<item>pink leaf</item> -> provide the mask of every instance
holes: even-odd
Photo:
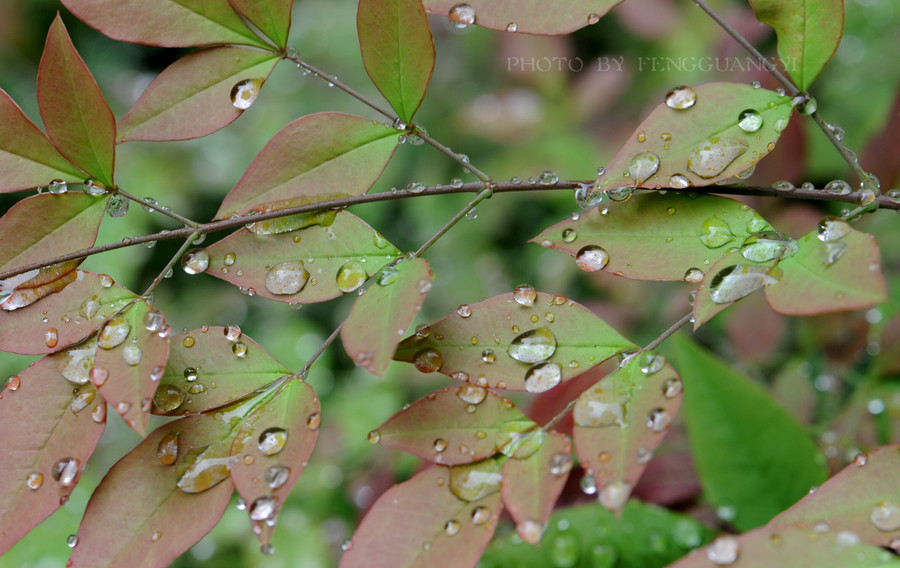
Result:
[[[116,128],[115,118],[93,77],[76,50],[58,13],[48,34],[38,74],[37,93],[39,108],[50,139],[60,153],[108,187],[113,187]]]
[[[64,379],[52,358],[46,356],[10,379],[0,395],[0,429],[5,437],[3,456],[0,465],[0,555],[6,552],[12,545],[65,502],[72,491],[105,426],[106,404],[91,384],[76,385]]]
[[[432,286],[433,275],[427,261],[421,258],[405,260],[394,266],[387,266],[375,275],[375,282],[371,284],[366,292],[357,299],[340,334],[348,355],[358,364],[377,376],[383,377],[393,357],[397,345],[418,312]]]
[[[291,24],[293,0],[229,0],[233,7],[259,29],[278,46],[282,49],[286,47]]]
[[[6,311],[13,311],[32,304],[49,295],[60,291],[77,279],[78,275],[76,269],[83,259],[72,260],[39,269],[36,275],[25,281],[15,286],[11,294],[0,303],[0,308]],[[35,271],[28,271],[29,275]]]
[[[569,33],[586,26],[594,24],[605,14],[623,0],[569,0],[563,5],[551,5],[531,0],[469,0],[464,4],[454,0],[424,0],[425,7],[429,12],[447,17],[456,25],[475,24],[491,29],[532,34],[561,35]],[[471,8],[471,12],[462,8],[462,5]]]

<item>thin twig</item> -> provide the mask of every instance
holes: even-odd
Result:
[[[165,277],[165,276],[174,266],[188,249],[194,241],[199,235],[199,233],[195,231],[188,237],[179,249],[173,256],[159,274],[151,283],[141,296],[144,298],[148,298],[159,285]]]
[[[494,194],[492,189],[486,188],[471,201],[452,218],[415,252],[414,256],[419,257],[453,227],[457,223],[480,203]]]
[[[332,344],[340,333],[346,321],[345,319],[342,323],[337,326],[329,336],[323,342],[308,360],[297,374],[299,376],[305,378],[314,362],[324,353],[328,346]]]
[[[200,223],[191,220],[160,206],[155,202],[140,198],[126,192],[126,191],[119,189],[117,193],[130,200],[138,203],[144,207],[151,209],[171,218],[186,226],[194,228],[198,227]]]
[[[420,126],[414,125],[414,134],[430,145],[443,153],[458,163],[465,169],[469,171],[481,180],[486,183],[491,181],[491,177],[474,166],[469,161],[464,159],[450,148],[430,137]]]

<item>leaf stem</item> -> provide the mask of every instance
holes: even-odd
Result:
[[[452,228],[457,223],[480,203],[491,196],[495,190],[488,188],[484,188],[481,192],[452,218],[437,232],[421,246],[414,254],[415,257],[419,257]]]
[[[346,321],[346,319],[336,327],[328,337],[322,343],[308,360],[297,374],[297,376],[305,378],[313,364],[336,339],[340,333]]]
[[[141,296],[144,299],[148,298],[159,285],[165,277],[165,276],[174,266],[191,245],[200,235],[199,231],[194,231],[185,241],[179,249],[166,265],[163,269],[151,283]]]
[[[450,148],[442,144],[428,135],[420,125],[413,125],[413,133],[427,143],[452,159],[481,180],[486,183],[491,182],[491,177],[474,166],[467,160],[462,158],[459,154],[455,152]]]

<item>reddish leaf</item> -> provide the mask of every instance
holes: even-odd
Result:
[[[227,327],[206,327],[189,331],[171,338],[171,346],[165,372],[154,397],[152,412],[156,414],[170,414],[193,413],[223,406],[292,373],[273,358],[257,343],[241,333],[235,325]]]
[[[0,310],[0,349],[16,353],[29,354],[40,354],[58,351],[83,340],[104,324],[107,318],[135,298],[134,293],[114,283],[109,276],[78,270],[75,281],[59,292],[48,296],[37,303],[12,311]]]
[[[900,182],[900,89],[898,89],[887,115],[881,122],[881,129],[867,144],[861,159],[861,163],[864,168],[878,177],[883,188],[895,188]]]
[[[572,465],[571,446],[568,437],[552,431],[536,452],[524,459],[508,459],[503,468],[502,496],[504,504],[509,511],[517,527],[520,537],[527,542],[533,542],[533,535],[541,534],[567,481]]]
[[[0,239],[4,244],[0,257],[0,270],[10,270],[76,250],[87,248],[94,244],[106,203],[105,199],[77,192],[57,195],[47,193],[29,197],[18,202],[0,218]],[[2,281],[3,289],[10,289],[36,276],[39,270],[33,271]]]
[[[462,568],[475,566],[496,528],[501,508],[500,495],[498,491],[477,501],[469,502],[460,499],[450,492],[451,478],[450,469],[436,465],[421,472],[409,480],[390,489],[380,497],[360,524],[340,562],[340,568],[405,568],[415,566],[425,566],[437,568]]]
[[[426,93],[433,71],[435,59],[435,50],[427,16],[421,0],[361,0],[357,11],[357,26],[364,65],[370,77],[404,122],[409,122],[419,107]]]
[[[116,315],[98,332],[98,346],[91,375],[91,379],[111,405],[135,431],[142,435],[146,432],[152,398],[165,368],[169,352],[169,329],[160,313],[145,301],[139,301],[124,312]]]
[[[256,36],[241,20],[227,0],[159,0],[152,2],[141,0],[63,0],[63,4],[80,19],[113,39],[135,43],[168,47],[181,47],[220,44],[239,44],[266,47],[266,43]]]
[[[575,219],[567,219],[547,229],[531,240],[543,246],[560,250],[574,257],[580,268],[587,271],[604,270],[630,279],[698,282],[711,263],[725,255],[731,247],[738,246],[750,235],[770,228],[767,222],[749,207],[733,199],[709,195],[691,196],[679,193],[660,194],[655,193],[635,197],[624,203],[613,203],[605,216],[594,210],[587,211]],[[606,259],[606,263],[590,262],[592,253]]]
[[[221,219],[251,211],[266,211],[365,193],[379,176],[394,152],[400,131],[363,118],[340,113],[328,112],[304,116],[287,125],[272,138],[255,158],[243,176],[225,198],[216,216]]]
[[[766,286],[772,285],[776,282],[777,268],[772,268],[773,262],[762,264],[747,261],[738,251],[725,256],[711,266],[704,277],[693,301],[694,330],[736,301]]]
[[[116,129],[115,118],[93,77],[76,50],[58,13],[48,34],[38,74],[37,93],[40,112],[51,141],[64,156],[104,184],[109,187],[113,186]]]
[[[0,132],[4,133],[0,141],[0,171],[5,172],[0,181],[0,192],[7,192],[37,188],[48,184],[51,180],[58,179],[69,182],[81,182],[84,178],[84,173],[60,155],[41,130],[30,121],[7,93],[0,88]]]
[[[372,273],[400,256],[400,252],[366,223],[350,213],[340,211],[329,226],[313,225],[302,230],[272,234],[256,234],[244,228],[208,247],[209,264],[207,273],[272,300],[293,303],[312,303],[325,301],[358,289]],[[308,276],[304,284],[304,273]]]
[[[254,530],[263,546],[270,543],[273,526],[282,505],[305,467],[316,442],[321,419],[319,402],[312,388],[300,379],[290,379],[273,399],[258,407],[247,417],[236,434],[231,450],[233,460],[232,477],[235,487],[246,503]]]
[[[105,403],[90,384],[78,386],[64,380],[57,370],[53,358],[44,357],[8,381],[0,396],[0,430],[5,434],[3,457],[0,461],[0,556],[17,541],[67,500],[104,429],[106,413]]]
[[[522,286],[514,293],[500,295],[470,306],[462,305],[458,311],[401,342],[395,355],[396,360],[414,363],[423,372],[438,372],[481,386],[533,392],[544,392],[598,364],[620,351],[634,346],[586,308],[563,297],[536,292],[529,286]]]
[[[779,275],[777,284],[766,287],[766,297],[773,309],[780,313],[790,315],[811,315],[834,311],[864,309],[885,301],[886,297],[885,283],[881,273],[879,248],[872,235],[856,231],[845,222],[834,218],[825,218],[820,223],[820,227],[832,227],[831,231],[822,230],[808,234],[798,241],[800,248],[794,256],[783,260],[778,264]]]
[[[178,483],[187,468],[205,459],[202,452],[230,435],[227,422],[218,414],[192,416],[171,422],[157,429],[111,469],[92,496],[78,531],[78,543],[70,558],[71,568],[91,568],[133,566],[166,566],[215,526],[230,501],[233,485],[228,479],[199,493],[187,493],[179,489]],[[217,467],[210,462],[207,473]]]
[[[522,434],[535,428],[536,424],[530,420],[509,400],[488,389],[471,385],[451,387],[430,394],[397,414],[378,428],[371,437],[384,445],[399,448],[438,464],[453,465],[469,463],[485,459],[503,451],[513,450],[512,444],[520,439]]]
[[[49,295],[60,291],[77,279],[78,275],[76,269],[83,259],[78,259],[57,264],[37,270],[37,275],[16,286],[10,295],[0,302],[0,308],[6,311],[13,311],[32,304]],[[0,283],[1,288],[4,283]]]
[[[580,461],[599,487],[600,502],[610,510],[618,511],[623,508],[657,447],[665,436],[680,406],[682,387],[680,378],[662,356],[651,352],[640,354],[580,396],[574,410],[574,443]]]
[[[375,279],[366,292],[357,299],[341,331],[341,337],[346,351],[353,360],[373,374],[382,378],[392,360],[397,345],[418,312],[432,286],[433,275],[427,261],[421,258],[405,260],[394,266],[386,266],[376,274]]]
[[[708,83],[694,88],[678,87],[639,125],[633,134],[612,160],[598,181],[599,190],[623,187],[667,188],[684,189],[690,186],[706,186],[746,171],[773,150],[792,113],[791,98],[770,91],[732,83]]]
[[[233,7],[260,30],[278,46],[282,49],[286,47],[291,24],[293,0],[229,0]]]
[[[120,141],[135,140],[181,140],[201,137],[216,131],[231,123],[250,106],[267,78],[279,60],[276,54],[238,47],[217,47],[191,53],[178,60],[161,73],[147,88],[127,115],[121,119],[118,126]],[[246,86],[253,99],[241,99],[239,86]]]
[[[522,33],[556,35],[567,34],[588,25],[594,24],[605,14],[623,0],[570,0],[562,4],[554,5],[528,0],[469,0],[465,5],[453,0],[424,0],[425,7],[429,12],[446,16],[457,26],[474,23],[481,26],[497,30],[514,31]],[[473,8],[471,12],[459,8],[465,6]]]

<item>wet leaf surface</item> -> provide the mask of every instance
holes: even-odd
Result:
[[[447,17],[456,25],[469,23],[497,30],[524,33],[554,35],[565,34],[595,23],[608,11],[622,0],[572,0],[555,5],[544,2],[535,2],[527,0],[469,0],[465,5],[453,0],[424,0],[425,7],[429,12]],[[456,8],[459,6],[468,6],[472,11]]]
[[[283,49],[286,47],[291,24],[293,0],[229,0],[232,6],[259,29],[279,47]]]

